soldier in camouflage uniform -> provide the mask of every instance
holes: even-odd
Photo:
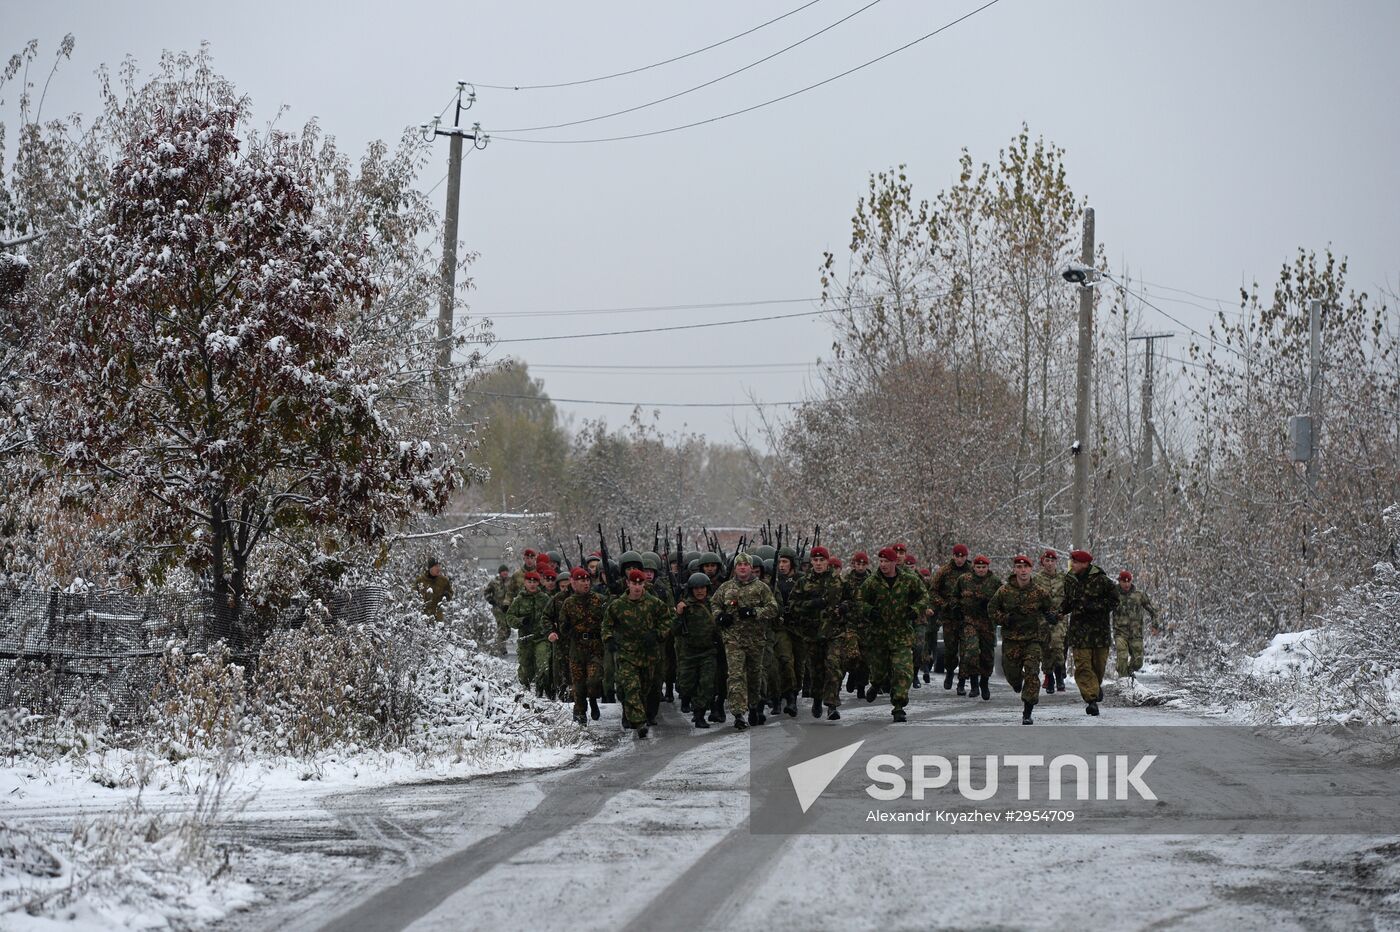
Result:
[[[531,569],[523,574],[523,591],[512,599],[508,613],[511,626],[518,629],[517,647],[518,661],[518,676],[522,686],[535,688],[536,695],[543,696],[549,688],[549,642],[546,638],[549,632],[543,631],[545,610],[549,602],[549,595],[540,589],[541,577],[537,571]]]
[[[762,712],[762,671],[765,631],[777,617],[778,607],[771,589],[762,583],[753,572],[753,557],[741,552],[734,559],[734,576],[720,585],[712,599],[725,651],[728,672],[727,685],[728,706],[735,719],[735,727],[742,730],[749,724],[761,724],[764,719]]]
[[[1047,590],[1051,597],[1052,611],[1052,621],[1048,629],[1042,652],[1042,659],[1044,679],[1043,685],[1047,693],[1065,690],[1065,638],[1069,620],[1059,612],[1064,593],[1064,573],[1058,569],[1058,552],[1048,548],[1041,556],[1041,567],[1034,577],[1035,582]]]
[[[658,649],[661,639],[670,629],[670,613],[661,601],[647,591],[646,581],[641,569],[634,567],[627,572],[627,590],[625,595],[610,602],[605,611],[602,626],[603,639],[616,653],[616,680],[622,695],[625,727],[635,729],[637,739],[647,737],[649,722],[653,720],[656,710],[650,706],[650,685],[655,683]]]
[[[691,711],[693,725],[698,728],[709,728],[706,716],[717,692],[715,675],[719,640],[719,633],[709,601],[710,579],[705,574],[697,572],[689,577],[686,587],[686,596],[676,604],[677,619],[674,632],[678,671],[677,688]]]
[[[1083,549],[1071,552],[1071,571],[1066,577],[1061,612],[1071,615],[1066,639],[1074,657],[1074,677],[1086,707],[1086,714],[1099,715],[1098,703],[1103,699],[1102,682],[1106,670],[1111,634],[1110,616],[1118,601],[1119,589],[1101,569],[1092,563],[1092,555]]]
[[[995,629],[987,614],[987,606],[1001,584],[1000,580],[990,572],[990,558],[980,554],[973,559],[973,573],[959,577],[955,591],[962,619],[962,635],[959,649],[961,669],[970,679],[969,695],[975,697],[979,695],[985,700],[990,700],[989,678],[994,668],[996,642]]]
[[[917,571],[925,587],[927,607],[925,611],[923,628],[924,632],[923,651],[923,683],[931,682],[931,675],[936,664],[938,635],[939,627],[935,618],[936,612],[933,606],[932,569],[928,567],[918,567]]]
[[[572,701],[568,641],[560,623],[560,613],[563,603],[573,593],[569,576],[561,574],[552,568],[542,574],[546,590],[550,589],[550,575],[555,576],[550,601],[545,613],[546,631],[552,631],[558,636],[551,640],[551,678],[554,694],[562,701]]]
[[[507,652],[506,646],[510,636],[510,626],[506,618],[506,611],[509,606],[509,599],[507,595],[507,587],[510,577],[510,571],[508,565],[502,564],[498,567],[498,574],[484,587],[483,594],[492,612],[496,625],[495,641],[493,647],[495,653],[499,656],[505,657]]]
[[[662,641],[658,651],[656,695],[660,701],[672,702],[674,698],[674,687],[676,676],[676,662],[672,634],[668,634]],[[659,555],[651,551],[642,553],[643,569],[649,592],[668,606],[675,605],[676,595],[672,592],[668,579],[661,575],[663,565]]]
[[[728,679],[727,656],[722,643],[716,655],[716,666],[715,681],[717,685],[716,695],[709,712],[708,720],[713,723],[726,721],[725,708],[725,698]],[[707,551],[697,555],[695,559],[697,571],[705,574],[711,581],[711,603],[713,607],[714,592],[723,581],[722,565],[719,556],[715,552]]]
[[[900,573],[895,549],[887,547],[879,552],[879,570],[864,581],[859,589],[859,600],[865,615],[866,641],[862,641],[861,650],[869,663],[872,679],[878,683],[889,682],[893,722],[904,722],[909,689],[913,673],[913,634],[915,620],[921,617],[926,607],[925,591],[916,574]]]
[[[1117,674],[1121,678],[1135,674],[1143,665],[1144,616],[1150,616],[1155,626],[1157,619],[1157,610],[1148,596],[1134,585],[1132,572],[1124,570],[1119,573],[1119,600],[1112,616]]]
[[[510,576],[506,586],[506,599],[507,605],[524,590],[524,575],[528,572],[537,572],[537,554],[535,550],[527,548],[522,553],[523,566]]]
[[[839,720],[840,690],[851,634],[843,618],[844,583],[830,567],[828,549],[822,546],[814,546],[810,552],[812,570],[795,583],[789,597],[789,608],[796,636],[803,638],[804,652],[810,665],[813,688],[812,716],[820,717],[825,703],[828,720]],[[790,715],[796,715],[795,696],[788,695]]]
[[[589,573],[580,566],[571,570],[571,591],[559,610],[559,629],[562,642],[568,645],[570,674],[573,685],[573,716],[577,723],[586,725],[590,714],[595,722],[600,716],[598,701],[602,693],[602,660],[603,656],[602,625],[607,599],[592,589]]]
[[[1020,555],[1013,558],[1014,575],[1011,580],[1000,587],[989,602],[988,611],[992,622],[1002,628],[1002,671],[1009,685],[1020,693],[1023,703],[1022,725],[1033,724],[1032,711],[1039,698],[1042,642],[1052,606],[1050,593],[1032,580],[1032,562],[1028,556]]]
[[[815,638],[815,630],[807,631],[793,604],[793,594],[802,578],[793,571],[798,556],[792,548],[784,547],[776,553],[776,572],[772,583],[779,610],[778,620],[773,627],[773,650],[775,662],[776,684],[769,686],[774,715],[782,711],[793,717],[797,714],[796,697],[806,671],[808,647],[811,640]]]
[[[945,656],[945,674],[944,689],[952,689],[955,670],[959,664],[959,648],[961,637],[961,613],[956,594],[956,586],[961,577],[972,572],[972,567],[968,560],[968,548],[961,543],[953,547],[951,560],[942,566],[933,577],[930,588],[933,607],[937,613],[937,621],[942,627]],[[964,695],[967,673],[965,669],[958,672],[958,695]]]
[[[869,669],[864,657],[866,638],[863,610],[860,605],[858,595],[860,587],[870,575],[868,554],[864,551],[856,551],[851,558],[851,569],[843,579],[842,604],[845,610],[842,616],[848,631],[855,636],[847,657],[847,691],[864,698],[869,680]]]
[[[453,595],[450,581],[443,571],[440,561],[431,558],[424,573],[418,577],[416,584],[423,601],[423,612],[442,622],[444,617],[442,603],[452,599]]]

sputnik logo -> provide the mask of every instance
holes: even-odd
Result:
[[[864,743],[862,740],[788,767],[788,773],[804,815]]]

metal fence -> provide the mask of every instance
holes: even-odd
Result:
[[[253,662],[263,637],[275,631],[298,628],[305,622],[310,600],[297,600],[269,617],[218,609],[211,592],[137,594],[111,590],[67,591],[0,587],[0,706],[127,722],[142,715],[160,677],[160,657],[173,646],[190,653],[206,651],[222,641],[237,658]],[[381,587],[366,586],[334,591],[326,604],[333,619],[347,624],[376,623],[381,619],[387,592]]]

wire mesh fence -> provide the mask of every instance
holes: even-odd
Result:
[[[58,589],[0,588],[0,706],[82,718],[127,722],[141,718],[161,676],[161,656],[176,646],[187,653],[205,652],[221,642],[241,661],[254,662],[261,641],[270,633],[302,626],[312,602],[298,599],[270,616],[221,608],[210,592],[136,594],[117,590],[62,591]],[[347,624],[376,623],[382,618],[387,592],[380,586],[364,586],[334,591],[325,606],[334,620]]]

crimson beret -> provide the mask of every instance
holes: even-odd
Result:
[[[969,551],[966,545],[962,544],[958,544],[953,547],[952,552],[953,556],[968,556]]]
[[[829,550],[823,546],[818,545],[810,549],[810,556],[813,558],[819,557],[826,558],[830,558]]]
[[[982,554],[978,554],[973,560],[973,564],[981,564],[990,565],[990,558]]]
[[[840,558],[836,557],[832,557],[830,560],[830,564],[832,568],[836,569],[840,569],[843,564]]]
[[[526,557],[532,557],[537,555],[536,551],[527,547],[526,549],[522,551],[522,555]]]
[[[1118,578],[1121,581],[1131,582],[1133,579],[1133,575],[1130,571],[1125,569],[1126,570],[1121,571]]]
[[[851,560],[853,563],[858,562],[862,562],[869,563],[869,558],[867,552],[863,551],[857,551],[852,555]]]
[[[524,572],[523,579],[527,581],[532,580],[539,582],[541,580],[541,576],[539,572],[533,570]]]
[[[893,561],[899,559],[895,551],[892,547],[883,547],[878,553],[879,559]]]
[[[570,578],[576,580],[585,580],[589,579],[589,575],[586,569],[582,567],[574,567],[570,574]]]
[[[630,582],[640,582],[645,581],[645,577],[642,571],[635,568],[627,570],[627,580]]]
[[[907,554],[904,558],[904,562],[909,565],[917,565],[917,559],[916,555],[912,554]]]
[[[1085,563],[1092,563],[1093,558],[1091,552],[1077,548],[1070,553],[1070,559],[1076,562]]]
[[[1023,554],[1015,555],[1012,560],[1013,565],[1020,565],[1031,566],[1033,565],[1031,559],[1027,556]]]
[[[1059,555],[1054,549],[1046,549],[1042,555],[1042,559],[1049,559],[1058,561]]]

